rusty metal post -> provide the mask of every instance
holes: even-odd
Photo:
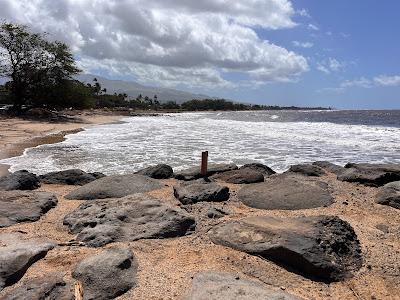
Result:
[[[202,152],[201,169],[201,174],[202,176],[206,176],[207,175],[208,163],[208,151],[204,151],[205,152]]]

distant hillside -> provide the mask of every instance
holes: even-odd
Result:
[[[82,74],[75,77],[79,80],[86,83],[93,83],[93,79],[97,78],[102,87],[107,89],[107,93],[113,94],[114,93],[126,93],[130,97],[136,98],[141,93],[143,97],[147,96],[151,98],[156,94],[160,102],[174,101],[179,104],[193,99],[197,99],[210,98],[210,97],[206,95],[194,94],[187,92],[173,89],[158,87],[146,86],[132,81],[112,80],[95,75],[89,74]]]

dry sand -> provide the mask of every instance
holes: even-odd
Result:
[[[344,299],[348,300],[373,299],[400,299],[400,211],[390,207],[375,204],[374,199],[377,189],[356,184],[336,181],[334,174],[328,174],[320,179],[328,183],[333,192],[335,203],[329,207],[292,211],[271,211],[249,208],[239,202],[236,195],[241,186],[230,184],[231,198],[225,203],[205,203],[193,205],[191,212],[197,217],[197,228],[195,233],[185,237],[166,239],[142,240],[126,243],[108,244],[105,248],[121,244],[130,247],[140,264],[137,276],[138,286],[117,299],[182,299],[190,288],[192,278],[195,273],[205,270],[224,271],[280,288],[306,299]],[[212,243],[207,232],[215,225],[228,220],[257,215],[284,216],[337,215],[352,225],[361,243],[364,260],[363,267],[350,279],[341,282],[329,284],[315,282],[288,271],[272,262]],[[0,232],[23,232],[27,239],[35,237],[52,240],[61,245],[49,252],[47,256],[30,267],[23,278],[16,286],[20,285],[23,280],[38,276],[54,271],[63,273],[67,281],[72,281],[71,272],[79,261],[102,250],[81,246],[67,245],[76,237],[68,232],[67,227],[62,224],[64,216],[85,201],[64,200],[64,196],[76,187],[71,186],[51,185],[43,185],[39,190],[53,192],[58,196],[59,203],[37,222],[20,224],[1,229]],[[1,149],[13,149],[13,143],[21,145],[32,136],[41,136],[58,131],[73,130],[85,126],[119,120],[116,116],[85,116],[85,124],[53,124],[15,120],[0,121],[0,145]],[[169,186],[161,190],[150,192],[151,195],[167,203],[178,206],[178,201],[174,198],[172,186],[177,182],[172,179],[163,181]],[[206,217],[206,212],[209,207],[223,208],[231,214],[220,219],[213,220]],[[8,290],[13,287],[7,287],[0,295]]]
[[[199,217],[195,234],[184,237],[169,239],[142,240],[133,242],[109,244],[105,247],[124,244],[132,250],[139,261],[138,286],[117,299],[182,299],[190,287],[191,279],[195,273],[205,270],[224,271],[280,288],[306,299],[400,299],[400,212],[393,208],[375,204],[374,199],[377,189],[356,184],[338,182],[333,174],[321,178],[334,190],[335,203],[329,207],[294,211],[267,211],[246,207],[237,200],[236,193],[242,186],[230,185],[232,196],[226,203],[207,203],[193,205],[192,213]],[[343,282],[328,284],[312,281],[301,276],[290,272],[269,261],[228,248],[213,244],[208,237],[208,232],[214,225],[227,220],[256,215],[285,216],[336,215],[349,222],[355,230],[362,245],[364,264],[354,277]],[[57,207],[51,210],[37,222],[21,224],[2,229],[0,232],[24,232],[27,238],[39,237],[49,239],[64,245],[50,251],[46,257],[33,265],[25,274],[24,279],[35,277],[47,272],[56,271],[64,273],[67,281],[71,280],[71,271],[81,259],[101,251],[101,249],[65,245],[74,238],[63,224],[63,217],[85,201],[65,200],[63,196],[76,187],[53,185],[43,185],[40,190],[53,192],[57,194],[59,201]],[[172,187],[176,180],[166,180],[167,188],[149,193],[153,196],[174,206],[179,204],[173,195]],[[222,208],[231,214],[221,219],[213,220],[206,218],[206,209],[212,206]]]

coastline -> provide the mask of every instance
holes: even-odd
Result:
[[[120,121],[123,118],[128,117],[123,115],[118,115],[103,111],[83,111],[73,115],[78,119],[70,122],[55,123],[47,121],[28,120],[16,118],[0,118],[0,160],[22,155],[26,149],[45,144],[52,144],[64,141],[66,135],[76,133],[82,131],[91,126],[106,124]],[[4,164],[0,164],[0,177],[9,174],[9,165]]]

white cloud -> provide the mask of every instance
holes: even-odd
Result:
[[[351,80],[347,80],[341,83],[340,86],[341,88],[356,87],[366,88],[370,88],[373,86],[373,82],[370,80],[364,77],[362,77],[360,78]]]
[[[95,1],[79,0],[0,0],[5,9],[0,11],[0,18],[27,24],[35,30],[50,32],[53,37],[67,42],[81,61],[81,65],[87,70],[101,68],[111,73],[122,73],[136,76],[141,82],[154,81],[167,85],[185,84],[189,86],[231,85],[223,76],[230,73],[240,73],[252,80],[277,81],[292,81],[308,70],[307,60],[300,55],[261,39],[257,34],[253,27],[271,29],[291,28],[297,25],[291,18],[296,14],[289,0],[250,0],[246,1],[218,0],[191,1],[181,0],[99,0]]]
[[[292,44],[296,47],[306,48],[310,48],[314,46],[314,44],[310,42],[305,42],[293,41]]]
[[[330,74],[330,73],[342,71],[345,68],[346,64],[346,63],[338,61],[337,59],[333,58],[329,58],[317,63],[317,69],[320,71],[325,73],[326,74]]]
[[[297,13],[299,15],[303,17],[311,18],[311,16],[307,10],[303,8],[303,9],[298,10]]]
[[[308,26],[308,29],[316,31],[320,30],[319,29],[319,27],[315,26],[317,25],[312,24],[308,24],[307,28]]]
[[[380,86],[400,86],[400,75],[393,76],[381,75],[374,78],[375,85],[376,84]]]
[[[389,87],[400,86],[400,75],[389,76],[385,75],[379,75],[371,79],[365,78],[367,77],[362,77],[350,80],[347,80],[341,83],[340,83],[339,87],[325,88],[318,90],[318,92],[343,92],[347,89],[356,87],[357,88],[364,88],[385,87]]]

